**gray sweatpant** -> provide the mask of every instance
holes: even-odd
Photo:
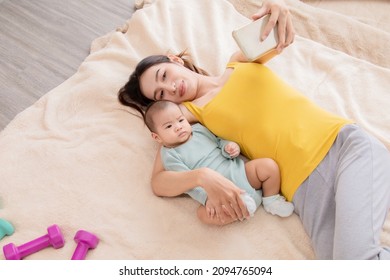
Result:
[[[380,234],[390,206],[390,153],[381,142],[368,134],[356,125],[347,125],[342,128],[327,155],[313,172],[301,185],[294,196],[293,200],[295,211],[300,217],[306,231],[311,238],[314,251],[318,259],[390,259],[390,248],[381,246],[380,241]]]

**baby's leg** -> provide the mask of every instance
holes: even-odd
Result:
[[[289,216],[293,213],[294,207],[292,203],[286,201],[284,197],[279,194],[280,190],[280,173],[279,168],[277,164],[274,160],[267,158],[262,158],[249,161],[245,164],[246,168],[246,173],[248,180],[252,187],[256,189],[262,188],[263,198],[263,204],[264,208],[267,212],[281,217],[285,217]]]
[[[280,190],[280,173],[279,168],[276,162],[269,158],[259,158],[261,159],[256,159],[246,162],[245,165],[246,175],[251,186],[256,189],[262,189],[263,196],[265,197],[277,194],[279,194]]]

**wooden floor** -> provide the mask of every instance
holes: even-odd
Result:
[[[78,67],[88,54],[92,40],[105,34],[124,24],[131,16],[134,11],[134,0],[13,0],[0,0],[0,132],[20,112],[31,105],[43,95],[61,83],[75,73]]]

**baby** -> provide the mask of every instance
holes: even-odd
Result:
[[[156,101],[147,108],[145,114],[145,123],[151,132],[152,138],[162,145],[161,156],[165,170],[184,171],[204,167],[210,168],[220,173],[245,191],[241,196],[251,216],[263,202],[264,209],[269,213],[283,217],[290,216],[294,209],[293,204],[280,195],[280,175],[278,165],[273,160],[268,158],[254,159],[245,163],[239,156],[241,147],[236,143],[218,138],[205,127],[200,124],[195,124],[191,126],[183,115],[179,105],[169,101]],[[222,220],[207,214],[207,192],[199,185],[186,193],[203,205],[198,208],[198,216],[201,221],[208,224],[223,225],[235,221],[231,216],[225,213]]]

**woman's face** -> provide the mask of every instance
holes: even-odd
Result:
[[[140,86],[141,90],[146,97],[152,100],[167,100],[179,104],[185,101],[190,101],[195,99],[197,94],[197,84],[198,82],[196,73],[188,69],[181,64],[176,62],[170,63],[162,63],[152,66],[143,73],[140,78]]]

